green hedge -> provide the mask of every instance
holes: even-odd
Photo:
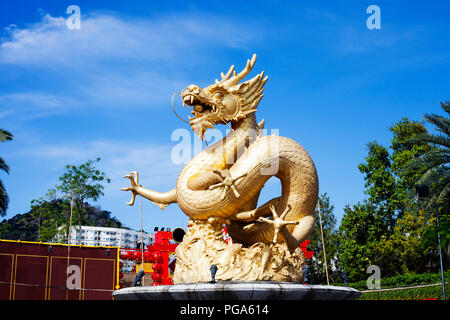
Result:
[[[433,299],[442,300],[442,288],[439,284],[439,286],[428,287],[424,287],[411,289],[407,289],[387,291],[375,292],[363,292],[359,299],[360,300],[410,300],[429,299]],[[449,293],[450,295],[449,288],[450,287],[447,283],[446,288],[446,300],[450,300]]]
[[[381,278],[381,289],[412,286],[419,285],[441,283],[441,273],[425,273],[423,274],[411,274],[399,275],[392,277]],[[368,290],[366,280],[350,283],[347,285],[356,289],[362,291]],[[450,281],[450,270],[444,272],[445,283]],[[336,283],[333,285],[344,285],[341,283]]]
[[[388,291],[374,292],[364,292],[359,299],[366,300],[384,300],[431,299],[431,298],[442,299],[442,286],[434,286],[432,287],[425,287],[410,289],[405,289]],[[381,278],[381,289],[395,288],[431,284],[441,283],[441,273],[426,273],[424,274],[411,274],[399,275],[392,277]],[[361,291],[365,291],[368,290],[366,280],[347,284],[351,287]],[[450,270],[444,272],[444,278],[446,283],[450,282]],[[450,295],[449,288],[450,288],[449,284],[446,284],[446,299],[448,300]],[[334,285],[344,285],[335,283]]]

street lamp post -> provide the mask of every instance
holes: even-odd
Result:
[[[438,231],[438,240],[439,250],[440,262],[441,276],[442,286],[443,296],[443,300],[446,300],[445,284],[443,267],[442,254],[441,244],[440,239],[440,235]],[[439,212],[437,202],[436,204],[436,218],[437,226],[439,226]]]
[[[446,300],[445,284],[443,266],[442,256],[442,252],[439,231],[438,234],[438,247],[439,251],[440,263],[441,278],[442,284],[443,300]],[[415,186],[418,199],[420,200],[420,199],[429,195],[429,189],[427,185],[421,184]],[[437,201],[435,205],[436,211],[436,219],[437,227],[439,227],[439,213]]]

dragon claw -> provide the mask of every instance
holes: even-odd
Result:
[[[209,186],[208,190],[212,190],[223,186],[224,188],[225,186],[223,198],[224,196],[225,198],[226,192],[230,187],[233,192],[236,198],[240,198],[240,194],[234,185],[236,181],[243,177],[247,175],[247,173],[244,174],[234,178],[233,179],[228,169],[220,170],[214,167],[213,172],[216,173],[222,180],[222,182]]]
[[[134,205],[136,194],[137,194],[136,189],[141,186],[138,181],[139,180],[138,173],[137,171],[133,171],[123,177],[130,179],[131,185],[130,187],[121,188],[122,191],[131,191],[132,195],[132,197],[130,201],[128,202],[126,202],[126,204],[131,206]]]
[[[281,228],[287,225],[293,224],[297,224],[300,222],[296,221],[285,221],[284,219],[287,213],[291,210],[291,206],[289,204],[280,216],[278,214],[275,209],[276,208],[272,205],[271,204],[270,208],[271,212],[272,210],[273,220],[268,219],[263,217],[259,217],[257,221],[261,222],[265,222],[273,225],[274,229],[274,236],[272,242],[274,245],[277,241],[279,231],[280,233]]]
[[[208,189],[211,190],[215,189],[219,187],[225,186],[226,185],[222,182],[221,182],[219,183],[218,183],[214,185],[209,186]]]

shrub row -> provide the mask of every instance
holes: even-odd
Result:
[[[441,283],[441,273],[425,273],[423,274],[411,274],[399,275],[391,277],[381,278],[381,289],[404,287],[419,285]],[[356,282],[350,283],[349,282],[348,286],[356,289],[362,291],[368,290],[366,280]],[[450,281],[450,270],[444,272],[445,283]],[[342,283],[338,284],[336,283],[333,285],[343,285]]]
[[[411,289],[405,289],[388,291],[368,292],[363,292],[359,299],[360,300],[412,300],[433,299],[442,300],[443,295],[442,288],[439,284],[438,286],[428,287],[415,288]],[[449,294],[450,294],[449,289],[450,285],[446,285],[446,299],[449,300],[450,299]]]

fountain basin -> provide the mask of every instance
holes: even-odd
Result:
[[[192,283],[169,285],[124,288],[113,292],[113,297],[117,300],[356,300],[362,293],[354,288],[336,286],[322,285],[309,285],[285,282],[261,281],[253,282],[227,282],[205,283]]]

